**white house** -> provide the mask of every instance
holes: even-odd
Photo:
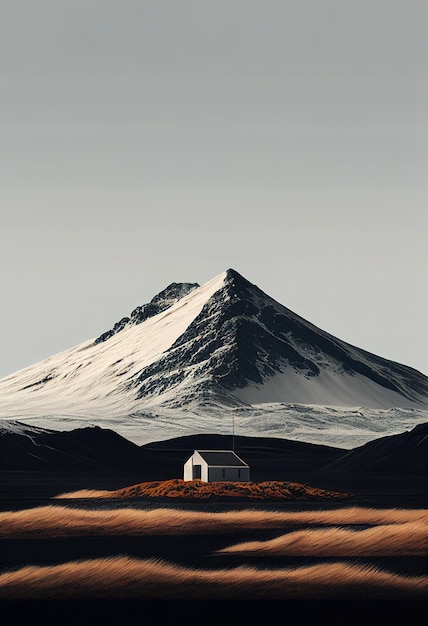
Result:
[[[250,468],[234,451],[228,450],[195,450],[191,457],[184,463],[184,480],[186,481],[198,479],[205,482],[226,481],[250,481]]]

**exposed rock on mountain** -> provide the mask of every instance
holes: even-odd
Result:
[[[272,299],[233,270],[228,270],[220,287],[205,304],[199,314],[168,350],[155,362],[141,372],[136,379],[139,397],[144,398],[154,393],[161,394],[173,386],[189,381],[197,388],[198,393],[206,397],[217,396],[217,402],[237,400],[228,393],[243,389],[243,393],[236,396],[241,400],[268,402],[272,400],[317,403],[318,397],[334,404],[359,404],[379,407],[394,406],[393,396],[388,400],[387,390],[402,397],[395,399],[399,406],[406,406],[428,397],[428,379],[411,368],[393,363],[347,344],[319,329]],[[275,392],[268,385],[274,380],[276,384]],[[184,400],[180,397],[177,404]]]

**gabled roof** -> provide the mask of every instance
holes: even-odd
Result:
[[[234,452],[230,450],[195,450],[199,453],[209,466],[233,466],[248,467],[248,465]]]

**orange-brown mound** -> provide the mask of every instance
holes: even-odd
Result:
[[[199,480],[187,481],[180,479],[172,479],[164,481],[145,482],[109,492],[104,492],[103,497],[118,498],[145,497],[163,497],[193,499],[204,499],[224,497],[232,497],[262,500],[302,499],[335,498],[346,497],[348,494],[316,488],[305,484],[284,481],[246,482],[223,481],[207,483]]]

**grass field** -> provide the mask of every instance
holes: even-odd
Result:
[[[428,591],[428,578],[426,571],[428,511],[423,509],[379,509],[356,507],[294,511],[249,509],[209,512],[171,508],[122,508],[98,510],[93,499],[91,509],[83,509],[61,505],[40,507],[0,513],[0,536],[3,563],[0,578],[0,598],[20,599],[43,598],[221,598],[394,598],[423,598]]]

